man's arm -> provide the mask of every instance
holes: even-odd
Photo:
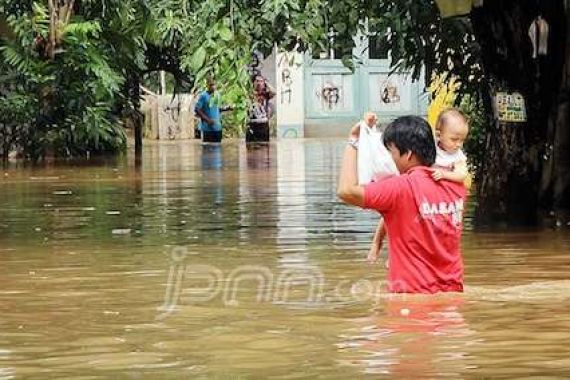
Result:
[[[347,145],[344,151],[343,159],[341,169],[337,191],[337,194],[341,200],[348,204],[355,205],[360,207],[364,207],[364,188],[358,184],[357,171],[357,149],[351,145]],[[352,128],[349,138],[353,140],[357,140],[359,135],[359,126],[357,125]]]
[[[196,108],[195,111],[196,113],[200,118],[201,119],[209,125],[211,125],[213,124],[213,120],[207,116],[203,110],[199,108]]]

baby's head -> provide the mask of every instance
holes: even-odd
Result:
[[[453,153],[461,149],[469,131],[469,122],[467,117],[464,112],[456,108],[448,108],[439,114],[436,124],[436,135],[439,147],[445,151]]]
[[[378,120],[376,114],[373,112],[368,112],[364,114],[364,118],[363,119],[366,124],[371,128],[375,126]]]

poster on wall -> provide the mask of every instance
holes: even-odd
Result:
[[[497,120],[504,122],[525,122],[527,119],[525,101],[523,96],[517,92],[512,93],[502,92],[497,92],[495,96],[495,109]]]

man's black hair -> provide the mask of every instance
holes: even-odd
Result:
[[[404,116],[396,119],[388,125],[383,135],[383,142],[386,147],[393,144],[399,151],[401,155],[410,152],[414,153],[420,162],[426,166],[431,166],[435,163],[436,151],[434,138],[432,130],[428,123],[423,118],[415,116]]]

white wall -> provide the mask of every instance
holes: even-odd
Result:
[[[276,88],[277,94],[276,98],[277,118],[277,138],[297,138],[304,137],[304,97],[303,56],[298,53],[285,52],[276,54]]]

